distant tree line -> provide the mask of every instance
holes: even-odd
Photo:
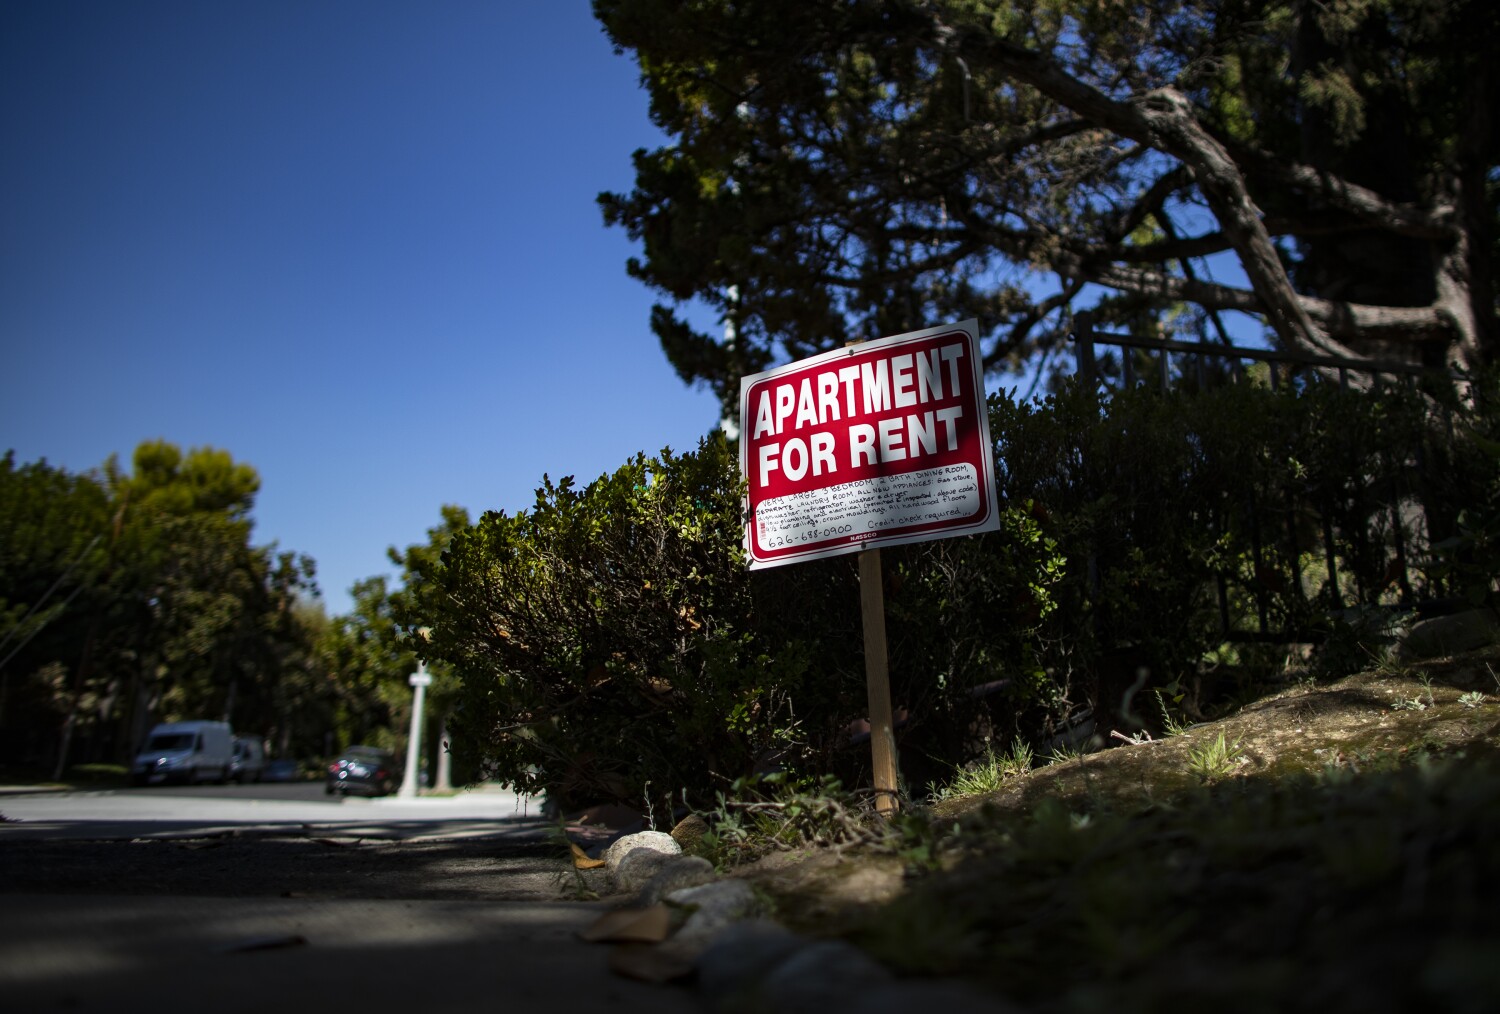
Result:
[[[403,747],[412,696],[405,680],[416,664],[408,638],[391,619],[407,592],[378,577],[356,584],[351,614],[329,618],[318,596],[314,561],[306,555],[252,543],[254,501],[261,484],[256,470],[222,450],[205,447],[187,450],[158,439],[137,446],[128,470],[115,459],[80,475],[41,461],[18,464],[12,451],[0,459],[0,763],[62,774],[80,763],[126,763],[155,721],[197,718],[229,720],[238,733],[264,738],[274,755],[311,759],[358,741]],[[408,571],[439,552],[448,528],[468,523],[461,510],[449,508],[431,546],[390,552],[394,562]],[[440,719],[445,702],[446,675],[442,674],[430,698]]]

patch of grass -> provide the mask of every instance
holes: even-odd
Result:
[[[894,903],[865,915],[848,935],[906,974],[959,974],[988,984],[1021,1007],[1054,1012],[1106,1009],[1131,1014],[1204,1006],[1221,1011],[1323,1012],[1329,1009],[1482,1010],[1492,1002],[1493,912],[1500,899],[1500,854],[1489,846],[1500,831],[1500,750],[1478,742],[1460,750],[1421,750],[1329,778],[1252,776],[1214,783],[1171,802],[1131,812],[1075,810],[1054,801],[1021,818],[993,809],[971,814],[949,846],[959,858],[938,872],[913,880]],[[1233,745],[1216,740],[1212,748],[1228,758]]]
[[[1215,739],[1206,741],[1188,751],[1188,769],[1202,781],[1208,783],[1217,781],[1233,773],[1239,766],[1243,758],[1239,748],[1239,740],[1228,743],[1222,730]]]
[[[991,747],[982,759],[968,767],[959,770],[951,782],[935,793],[935,800],[951,799],[967,796],[987,794],[996,790],[1007,780],[1031,772],[1034,761],[1034,752],[1028,743],[1018,740],[1013,742],[1008,753],[996,754]]]

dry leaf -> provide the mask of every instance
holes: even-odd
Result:
[[[580,939],[592,942],[627,942],[656,943],[666,939],[671,933],[671,912],[665,905],[659,904],[643,909],[620,909],[605,913],[590,926],[579,932]]]
[[[584,850],[575,843],[569,843],[573,854],[573,861],[576,869],[596,869],[607,865],[605,860],[590,858]]]

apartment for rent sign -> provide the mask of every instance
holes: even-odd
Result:
[[[769,567],[880,546],[995,530],[999,523],[994,498],[993,460],[983,393],[976,321],[967,321],[847,347],[743,379],[741,389],[741,467],[748,485],[749,514],[745,540],[752,568]]]

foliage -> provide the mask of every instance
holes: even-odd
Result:
[[[665,144],[635,153],[635,188],[599,196],[604,217],[643,245],[627,270],[661,295],[651,325],[684,381],[708,384],[732,407],[742,375],[837,347],[850,336],[877,337],[967,317],[979,318],[987,338],[986,367],[1017,371],[1061,347],[1077,307],[1141,334],[1223,339],[1225,312],[1250,313],[1284,346],[1477,364],[1495,356],[1496,143],[1486,116],[1500,97],[1490,58],[1500,37],[1500,14],[1485,0],[1391,0],[1330,5],[1268,0],[1126,4],[1088,0],[855,0],[847,3],[595,0],[594,11],[615,45],[637,58]],[[694,300],[715,310],[729,338],[703,330],[681,308]],[[1213,282],[1215,258],[1234,260],[1247,285]]]
[[[466,748],[482,755],[496,775],[567,805],[605,799],[636,803],[643,791],[705,805],[737,780],[765,770],[833,774],[855,783],[867,777],[868,752],[851,738],[851,726],[867,714],[858,599],[851,557],[747,573],[742,562],[741,488],[728,444],[715,435],[692,454],[639,458],[579,490],[570,479],[542,485],[534,510],[514,516],[491,512],[454,538],[422,606],[434,629],[433,653],[461,674],[465,688],[455,716]],[[909,775],[917,791],[1014,707],[1052,710],[1056,688],[1040,666],[1036,631],[1054,607],[1050,590],[1061,578],[1061,557],[1031,504],[1007,505],[1002,532],[976,539],[899,547],[885,555],[888,648],[894,701],[912,720],[902,734]]]
[[[951,781],[933,795],[938,800],[973,795],[981,795],[995,791],[1007,780],[1027,773],[1033,768],[1034,752],[1024,740],[1015,740],[1007,753],[999,754],[995,753],[992,743],[981,758],[959,769]]]
[[[378,576],[358,582],[351,588],[354,608],[349,614],[334,619],[316,640],[320,669],[326,674],[334,701],[332,750],[358,743],[380,746],[404,757],[410,726],[413,692],[408,680],[424,651],[425,635],[433,611],[425,604],[432,595],[431,575],[454,533],[467,528],[471,521],[463,507],[444,505],[440,523],[427,531],[428,541],[399,550],[390,546],[387,556],[400,570],[400,585],[392,589],[386,577]],[[428,658],[432,680],[426,691],[425,717],[442,733],[447,731],[446,719],[455,706],[460,682],[448,666]],[[435,775],[431,785],[440,789],[449,747],[441,735],[423,734],[423,756]],[[472,780],[477,773],[471,763],[458,773],[461,781]]]
[[[1188,766],[1190,772],[1205,782],[1214,782],[1226,777],[1235,771],[1242,757],[1238,742],[1226,743],[1224,733],[1220,732],[1214,740],[1206,740],[1189,751]]]
[[[308,698],[307,643],[298,603],[312,589],[313,563],[306,557],[251,545],[251,511],[260,479],[253,468],[212,447],[182,451],[164,440],[138,446],[128,473],[112,458],[99,471],[73,476],[40,462],[18,468],[8,454],[0,471],[0,597],[0,614],[9,645],[0,659],[5,678],[6,753],[32,763],[48,756],[60,773],[70,761],[125,760],[155,719],[227,717],[242,731],[270,735],[284,731]]]
[[[1365,664],[1378,643],[1360,622],[1393,623],[1391,606],[1409,595],[1441,593],[1442,577],[1419,566],[1415,507],[1452,513],[1474,484],[1418,485],[1411,464],[1419,455],[1453,455],[1422,391],[1394,388],[1377,397],[1328,385],[1249,383],[1206,389],[1100,391],[1069,383],[1034,403],[999,394],[990,400],[1002,518],[999,533],[890,548],[883,553],[889,667],[905,790],[915,796],[940,788],[999,741],[1045,750],[1083,707],[1093,708],[1098,733],[1172,732],[1255,691],[1257,653],[1225,646],[1261,627],[1326,642],[1313,666],[1325,677]],[[608,799],[635,804],[644,793],[702,806],[738,779],[766,769],[868,782],[867,752],[856,734],[866,713],[855,569],[849,556],[747,574],[741,561],[741,494],[729,446],[716,436],[689,455],[639,458],[579,490],[571,479],[542,485],[533,511],[511,516],[494,512],[455,534],[439,565],[428,567],[401,624],[433,626],[432,658],[450,664],[463,683],[455,717],[470,761],[566,805]],[[1413,567],[1394,570],[1393,532],[1398,523]],[[1153,692],[1173,710],[1132,705]]]
[[[649,783],[663,797],[685,790],[700,797],[718,780],[724,785],[786,745],[798,722],[788,703],[807,670],[796,643],[757,643],[746,626],[754,605],[740,554],[740,488],[728,445],[711,438],[692,454],[639,457],[579,490],[571,477],[540,487],[533,509],[513,516],[493,511],[455,536],[432,580],[433,655],[454,665],[465,683],[457,716],[461,741],[482,753],[496,775],[523,790],[545,790],[557,804],[638,800]]]
[[[1001,495],[1035,500],[1066,563],[1051,593],[1057,607],[1038,631],[1042,666],[1132,731],[1153,716],[1136,715],[1128,703],[1143,686],[1169,690],[1182,712],[1194,721],[1238,688],[1214,679],[1239,680],[1250,652],[1225,653],[1226,638],[1259,636],[1261,630],[1323,644],[1312,665],[1325,678],[1360,669],[1390,644],[1418,600],[1442,598],[1456,582],[1443,557],[1428,559],[1420,550],[1444,520],[1489,503],[1487,491],[1500,475],[1490,459],[1465,452],[1472,435],[1488,425],[1486,402],[1436,404],[1430,391],[1391,386],[1376,396],[1326,383],[1285,384],[1278,390],[1252,382],[1198,390],[1183,382],[1164,392],[1135,387],[1108,394],[1067,382],[1041,402],[1023,403],[1002,394],[991,399]]]

